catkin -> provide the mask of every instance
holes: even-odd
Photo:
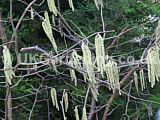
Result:
[[[156,46],[157,44],[160,49],[160,19],[158,22],[158,25],[155,30],[155,35],[156,41],[155,39]]]
[[[55,40],[53,36],[51,25],[49,19],[48,13],[46,10],[44,14],[45,18],[43,22],[42,21],[42,26],[44,30],[52,45],[55,51],[56,53],[57,51],[57,46]]]
[[[159,49],[156,45],[154,48],[150,48],[147,53],[147,59],[146,57],[147,61],[148,73],[148,78],[150,83],[151,81],[151,88],[152,86],[152,89],[155,84],[156,79],[158,81],[159,81],[160,73],[160,66],[159,53]]]
[[[95,40],[96,54],[96,59],[98,70],[98,72],[99,70],[102,76],[103,77],[104,77],[103,72],[104,72],[105,60],[104,44],[104,41],[100,34],[98,34],[95,36]]]
[[[87,71],[88,79],[89,83],[94,83],[92,84],[96,83],[95,79],[95,75],[93,65],[91,56],[91,52],[88,47],[88,46],[84,44],[84,41],[82,44],[83,59],[83,61]]]
[[[99,10],[99,6],[102,6],[103,8],[103,0],[94,0],[94,2],[98,10]]]
[[[75,86],[77,86],[77,80],[76,76],[75,71],[74,69],[69,69],[72,82],[73,80],[75,84]]]
[[[119,94],[121,94],[120,90],[119,75],[119,71],[117,65],[117,63],[113,61],[109,60],[105,67],[106,74],[109,82],[109,89],[112,89],[114,93],[116,88],[117,89],[119,90]]]
[[[142,92],[145,88],[145,85],[144,72],[142,68],[140,71],[140,76],[141,88]]]
[[[73,66],[77,69],[78,69],[78,70],[82,68],[80,60],[82,60],[82,57],[77,54],[76,50],[73,50],[72,54],[71,55],[71,61],[73,62]]]
[[[64,94],[64,100],[65,108],[65,112],[67,112],[68,108],[68,95],[66,91]]]
[[[71,8],[74,13],[74,9],[73,0],[68,0],[70,8]]]
[[[74,113],[75,111],[75,116],[76,120],[79,120],[79,115],[77,106],[75,106]]]
[[[77,85],[77,79],[76,74],[74,69],[70,68],[69,70],[72,82],[73,80],[75,85],[76,87]],[[74,67],[73,63],[74,65],[74,63],[72,59],[70,59],[69,64]]]
[[[138,76],[135,70],[134,72],[134,78],[136,90],[139,91],[138,88]]]
[[[30,11],[31,17],[32,21],[34,18],[34,14],[32,6]]]
[[[99,95],[97,90],[95,84],[96,83],[94,70],[91,56],[91,52],[88,47],[88,46],[83,43],[82,42],[82,46],[83,58],[83,62],[86,68],[87,74],[87,78],[89,79],[87,79],[89,83],[91,91],[93,95],[93,96],[97,102],[97,95]],[[84,77],[86,78],[85,74]]]
[[[63,115],[63,120],[67,120],[67,116],[66,118],[64,108],[63,104],[63,100],[61,101],[60,102]]]
[[[99,5],[98,0],[94,0],[94,2],[98,10],[99,10]]]
[[[6,46],[3,46],[3,57],[4,67],[4,71],[7,83],[8,82],[11,86],[11,81],[14,76],[15,76],[14,72],[12,68],[12,63],[11,56],[9,50]]]
[[[52,24],[55,26],[56,25],[55,21],[55,17],[52,13]]]
[[[55,105],[58,111],[59,111],[59,108],[57,100],[57,96],[56,89],[55,88],[51,88],[51,97],[53,105],[54,107]]]
[[[56,17],[58,12],[58,11],[56,7],[55,2],[54,0],[47,0],[48,7],[51,12],[53,12]]]
[[[85,105],[83,108],[82,116],[82,120],[87,120],[86,109]]]

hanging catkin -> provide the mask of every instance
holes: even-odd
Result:
[[[160,49],[160,19],[158,22],[158,26],[156,27],[155,32],[156,42],[155,40],[156,46],[157,44]]]
[[[95,36],[95,40],[96,54],[96,59],[98,70],[98,72],[99,70],[102,76],[103,77],[104,77],[103,72],[104,72],[105,60],[104,44],[104,41],[100,34],[98,34]]]
[[[32,21],[34,18],[34,14],[32,6],[30,11],[31,17]]]
[[[73,80],[75,85],[76,87],[77,85],[77,81],[76,74],[74,69],[70,68],[69,70],[72,82]],[[73,67],[74,67],[73,63],[74,64],[72,57],[69,62],[69,64]]]
[[[74,9],[73,0],[68,0],[70,8],[71,8],[74,13]]]
[[[83,43],[85,42],[82,42],[82,47],[83,57],[83,61],[87,71],[88,79],[89,83],[94,83],[92,84],[96,83],[95,79],[95,75],[93,65],[91,56],[91,52],[88,47],[88,46]]]
[[[99,7],[98,0],[94,0],[94,2],[98,10],[99,10]]]
[[[66,91],[65,92],[65,88],[63,91],[62,100],[60,102],[62,110],[63,115],[63,119],[66,120],[67,120],[67,117],[65,116],[65,112],[67,112],[68,106],[68,95]]]
[[[83,108],[82,116],[82,120],[87,120],[86,109],[85,105]]]
[[[4,71],[7,83],[8,82],[11,86],[11,81],[14,76],[15,76],[14,72],[12,68],[12,63],[11,56],[9,50],[6,46],[3,46],[3,58],[4,62],[3,60],[4,64]]]
[[[76,120],[79,120],[79,115],[77,106],[75,106],[74,113],[75,111],[75,116]]]
[[[63,101],[64,100],[60,101],[62,111],[63,115],[63,120],[67,120],[67,116],[66,118],[64,108]]]
[[[145,85],[144,72],[142,68],[140,71],[140,76],[141,88],[142,92],[145,88]]]
[[[57,100],[57,96],[56,89],[55,88],[51,88],[51,97],[53,105],[54,107],[55,105],[58,111],[59,111],[59,108]]]
[[[52,24],[55,26],[56,25],[55,21],[55,17],[52,13]]]
[[[82,58],[82,57],[77,54],[76,50],[73,50],[72,54],[71,55],[71,61],[73,62],[73,66],[77,69],[78,69],[78,70],[82,68],[80,60],[81,62]]]
[[[112,89],[114,93],[116,88],[117,89],[119,90],[119,94],[121,94],[120,90],[119,75],[119,71],[117,65],[117,63],[113,61],[109,60],[105,67],[106,74],[109,82],[109,89]]]
[[[74,69],[69,69],[72,82],[73,80],[75,84],[75,86],[77,86],[77,80],[76,76],[75,71]]]
[[[87,73],[87,77],[84,75],[84,77],[88,78],[87,80],[88,80],[92,94],[93,94],[93,96],[97,102],[97,97],[99,94],[96,88],[95,83],[96,83],[94,70],[91,56],[91,52],[88,47],[88,46],[83,43],[85,42],[82,42],[82,46],[83,58],[83,62],[85,66],[84,66],[86,69]]]
[[[50,11],[54,13],[55,16],[57,16],[58,11],[55,4],[55,0],[47,0],[48,7]]]
[[[64,94],[64,102],[65,108],[65,112],[67,112],[68,108],[68,93],[66,91]]]
[[[139,91],[138,88],[138,76],[135,70],[134,72],[134,79],[136,90]]]
[[[55,51],[56,53],[57,51],[57,46],[55,42],[55,40],[53,36],[51,25],[49,19],[48,13],[46,10],[44,14],[45,18],[43,22],[42,21],[42,26],[44,30],[52,45]]]
[[[98,10],[99,10],[99,6],[101,6],[102,5],[103,7],[103,0],[94,0],[94,2]]]
[[[150,83],[151,81],[151,88],[152,86],[152,89],[155,84],[156,79],[158,81],[159,81],[160,73],[160,66],[159,53],[159,49],[156,45],[154,48],[150,48],[147,53],[147,60],[148,74],[148,78]]]

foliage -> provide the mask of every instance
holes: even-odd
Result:
[[[148,54],[147,52],[156,44],[154,34],[157,23],[156,17],[160,15],[160,5],[147,0],[143,0],[139,1],[135,0],[103,0],[103,6],[101,11],[101,4],[99,3],[95,6],[95,2],[100,0],[87,0],[81,1],[69,0],[69,4],[67,0],[55,1],[55,6],[48,7],[50,0],[40,3],[38,1],[32,5],[34,14],[34,19],[31,19],[31,7],[27,12],[16,32],[17,40],[17,44],[9,43],[11,45],[10,50],[13,58],[13,69],[16,75],[10,87],[12,95],[13,120],[27,120],[30,116],[32,120],[43,119],[45,120],[50,119],[62,119],[66,116],[68,120],[75,119],[75,111],[78,112],[77,119],[83,117],[84,119],[91,114],[91,107],[95,107],[95,111],[97,111],[97,116],[100,120],[104,114],[105,108],[113,95],[115,95],[110,104],[110,109],[107,118],[112,120],[123,119],[153,119],[156,111],[159,105],[159,89],[160,85],[155,83],[160,83],[151,80],[159,77],[157,66],[153,63],[152,69],[146,67],[151,64],[146,64],[145,58]],[[1,0],[0,5],[3,15],[3,24],[8,43],[12,36],[13,32],[10,17],[9,8],[9,1]],[[29,0],[27,2],[13,1],[13,13],[12,17],[14,26],[16,26],[23,12],[31,1]],[[5,118],[4,114],[5,108],[4,101],[6,94],[5,77],[3,71],[3,64],[1,64],[0,80],[2,79],[0,83],[0,102],[0,118]],[[28,51],[24,51],[20,48],[29,49],[32,54],[32,57],[37,59],[33,62],[43,62],[36,65],[31,65],[28,63],[20,64],[17,58],[19,57],[17,53],[21,54],[21,59],[25,59],[25,55],[30,53]],[[104,74],[104,64],[106,63],[110,65]],[[107,61],[101,61],[101,57],[104,58],[104,54],[108,56]],[[43,57],[40,53],[35,58],[34,54],[34,53],[43,52]],[[152,86],[155,85],[152,89],[150,83],[147,82],[149,78],[152,83]],[[122,82],[127,74],[129,75],[123,84]],[[41,49],[34,47],[35,49],[31,48],[37,44]],[[159,54],[156,50],[157,59],[159,59]],[[148,70],[151,77],[148,78],[147,70]],[[93,61],[95,55],[98,61]],[[110,86],[114,90],[110,92]],[[94,105],[93,99],[97,99]],[[59,105],[59,111],[55,108]],[[51,18],[46,18],[46,12],[49,17]],[[5,44],[0,41],[1,46]],[[144,64],[139,64],[139,62],[144,62]],[[53,15],[54,16],[55,24],[53,21]],[[155,18],[152,21],[150,17]],[[129,74],[130,72],[134,67],[134,70]],[[142,76],[142,70],[145,71]],[[96,118],[95,114],[92,119]],[[135,80],[135,76],[137,76],[135,84]],[[121,95],[117,94],[117,90]],[[53,106],[54,101],[56,107]],[[64,106],[64,110],[60,108]],[[97,40],[95,42],[95,35]],[[146,90],[144,89],[144,82]],[[2,57],[2,51],[0,54]],[[134,62],[132,59],[134,56]],[[3,61],[1,57],[0,61]],[[44,23],[42,27],[42,22]]]

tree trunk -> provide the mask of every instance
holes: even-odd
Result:
[[[6,80],[6,92],[5,105],[5,120],[12,120],[12,107],[11,94],[11,90],[10,86],[7,82]]]

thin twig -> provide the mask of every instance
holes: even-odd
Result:
[[[36,91],[34,102],[30,111],[29,115],[28,120],[31,120],[31,117],[36,104],[38,96],[39,91],[42,85],[43,85],[44,79],[42,79],[42,81],[38,88],[39,89],[35,89]]]
[[[107,120],[107,113],[108,113],[113,101],[116,96],[118,96],[118,90],[116,90],[111,96],[109,100],[106,104],[106,106],[105,110],[103,114],[103,119],[101,120]],[[133,72],[136,68],[136,67],[133,68],[128,71],[128,72],[121,81],[120,84],[120,86],[124,86],[123,85],[128,79],[128,78]]]
[[[16,37],[16,33],[22,21],[30,7],[38,0],[33,0],[26,8],[22,14],[13,32],[10,42],[14,41],[15,37]],[[10,43],[9,46],[10,48]]]

